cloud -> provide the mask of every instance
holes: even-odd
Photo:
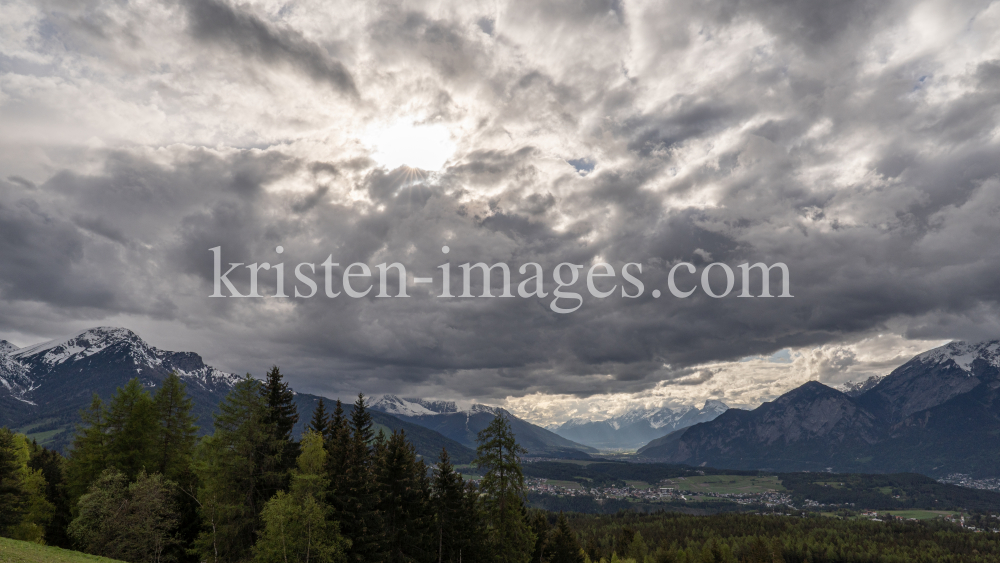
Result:
[[[256,60],[266,64],[288,64],[305,72],[318,81],[326,82],[348,95],[357,95],[357,89],[353,78],[343,64],[320,46],[306,39],[296,29],[272,25],[246,10],[233,6],[224,0],[186,0],[184,4],[188,15],[191,35],[197,42],[235,48],[251,67]]]
[[[23,340],[56,336],[64,325],[127,323],[156,345],[198,351],[218,367],[240,373],[280,364],[300,390],[327,393],[384,392],[452,398],[547,404],[551,418],[614,400],[689,404],[723,396],[735,404],[754,405],[811,378],[834,384],[891,369],[919,347],[951,338],[996,338],[1000,295],[998,113],[1000,7],[972,5],[847,2],[828,5],[718,2],[457,3],[417,6],[389,2],[363,9],[352,3],[237,4],[216,0],[174,3],[6,3],[0,21],[16,23],[0,42],[0,148],[0,334]],[[552,269],[560,263],[642,264],[642,298],[590,298],[572,315],[555,315],[547,299],[438,299],[426,288],[410,285],[411,298],[210,300],[214,246],[228,263],[284,262],[289,293],[296,263],[351,262],[402,262],[414,276],[437,276],[441,264],[508,262],[514,272],[528,261],[544,265],[550,294]],[[669,295],[667,275],[681,261],[703,268],[712,262],[788,264],[794,298],[739,298],[734,295],[717,300],[699,291],[684,300]],[[363,140],[367,132],[399,122],[444,127],[457,148],[442,170],[380,169]],[[739,360],[791,349],[788,363]],[[259,290],[275,293],[273,270],[263,270]],[[676,281],[687,289],[700,281],[682,271]],[[250,289],[245,267],[235,279],[241,292]],[[712,288],[725,287],[723,271],[713,269]],[[893,344],[871,348],[881,333]]]

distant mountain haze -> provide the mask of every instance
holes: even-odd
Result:
[[[847,393],[811,381],[751,411],[732,409],[712,421],[682,429],[646,444],[638,453],[648,459],[725,468],[785,471],[886,472],[914,472],[937,476],[960,472],[979,477],[1000,476],[1000,340],[971,344],[957,341],[918,355],[883,378],[848,387]]]
[[[676,430],[715,419],[729,408],[719,400],[708,400],[702,408],[692,407],[673,409],[666,407],[648,409],[640,408],[630,410],[623,414],[600,421],[572,419],[558,426],[554,431],[559,435],[586,445],[605,450],[634,450],[653,440]]]

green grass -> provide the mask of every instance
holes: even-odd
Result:
[[[710,475],[706,476],[700,476],[671,479],[661,483],[660,487],[672,487],[676,489],[697,492],[706,492],[726,494],[753,493],[762,493],[770,490],[781,491],[785,490],[776,476],[745,476],[723,475]]]
[[[5,563],[115,563],[118,561],[114,560],[59,548],[46,546],[4,538],[0,538],[0,562]]]

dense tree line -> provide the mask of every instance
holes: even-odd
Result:
[[[522,454],[507,420],[499,416],[481,433],[475,462],[482,481],[467,481],[453,466],[445,449],[432,468],[419,458],[404,432],[377,432],[362,394],[347,413],[338,400],[331,413],[321,400],[300,440],[291,434],[298,417],[291,392],[276,366],[260,382],[248,376],[237,382],[219,407],[212,434],[199,440],[183,382],[173,373],[152,394],[135,378],[106,402],[96,396],[82,418],[68,459],[3,428],[0,436],[0,535],[63,547],[132,562],[160,561],[253,562],[421,563],[576,561],[583,553],[564,520],[556,528],[534,526],[526,504]]]
[[[1000,562],[1000,534],[964,532],[952,524],[941,522],[877,522],[866,520],[844,520],[803,513],[792,515],[724,514],[708,516],[694,516],[671,513],[647,514],[623,512],[615,515],[571,515],[568,519],[570,528],[577,532],[584,547],[586,561],[612,563],[758,563],[838,563],[861,562],[905,563],[914,562]]]

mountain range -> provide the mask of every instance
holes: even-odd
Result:
[[[673,409],[668,407],[631,409],[623,414],[600,421],[595,421],[580,419],[571,419],[554,429],[555,433],[565,438],[593,447],[608,450],[633,450],[669,433],[702,422],[713,420],[729,409],[722,401],[708,400],[701,409],[692,406]]]
[[[518,418],[502,408],[474,403],[468,410],[459,410],[454,402],[419,399],[405,399],[392,395],[383,395],[370,402],[370,408],[389,414],[404,421],[413,423],[435,431],[470,448],[476,448],[476,436],[498,415],[506,415],[519,444],[525,448],[530,456],[588,459],[590,453],[597,453],[597,449],[573,441],[544,428]]]
[[[932,476],[963,473],[978,477],[1000,476],[1000,340],[976,343],[954,342],[918,355],[883,378],[877,378],[840,391],[813,380],[753,410],[730,409],[712,421],[697,424],[656,439],[637,451],[640,456],[652,460],[725,468],[785,471],[890,472],[914,472]]]
[[[25,433],[45,446],[66,452],[71,443],[74,430],[80,419],[79,412],[89,406],[95,393],[106,401],[122,386],[135,376],[151,392],[172,372],[177,372],[193,402],[192,410],[202,435],[211,433],[215,410],[239,377],[206,365],[197,353],[164,351],[151,346],[129,329],[114,327],[98,327],[79,332],[69,337],[21,348],[0,339],[0,424]],[[469,463],[474,457],[474,450],[422,426],[407,422],[379,411],[372,411],[374,429],[387,431],[404,430],[420,455],[435,460],[444,446],[456,463]],[[300,435],[321,397],[297,392],[294,397],[300,419],[293,432]],[[345,410],[350,411],[353,399],[345,401]]]
[[[67,451],[81,410],[88,408],[95,393],[106,401],[132,378],[137,378],[151,392],[173,371],[185,384],[201,434],[211,433],[213,426],[213,413],[239,377],[206,365],[197,353],[164,351],[150,345],[129,329],[114,327],[98,327],[82,331],[71,336],[21,348],[0,339],[0,426],[7,426],[27,434],[45,446]],[[457,464],[473,460],[476,434],[499,414],[507,415],[518,440],[531,455],[566,458],[587,458],[595,449],[571,441],[495,407],[475,405],[468,411],[459,411],[453,402],[418,399],[404,400],[388,395],[368,403],[377,430],[404,430],[420,455],[436,459],[444,446]],[[300,419],[293,432],[300,435],[321,397],[297,392],[294,396]],[[355,399],[344,400],[345,410],[350,410]],[[326,399],[330,411],[334,400]]]

